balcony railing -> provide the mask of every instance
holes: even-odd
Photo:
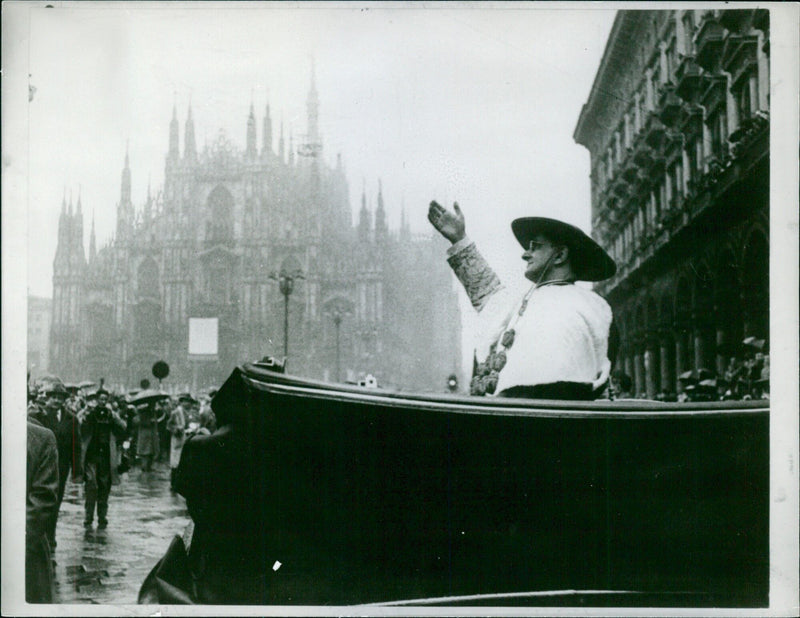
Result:
[[[658,112],[660,120],[667,125],[670,126],[676,121],[680,113],[682,106],[682,101],[675,93],[675,86],[671,84],[665,84],[659,89]]]
[[[659,149],[666,132],[666,128],[660,120],[657,114],[651,112],[648,116],[645,128],[645,141],[647,145],[655,149]]]

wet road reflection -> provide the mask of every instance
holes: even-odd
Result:
[[[174,535],[182,532],[189,520],[183,498],[169,490],[169,468],[164,463],[147,474],[135,469],[122,476],[120,484],[112,487],[109,503],[108,526],[105,530],[83,528],[83,484],[68,483],[58,520],[55,555],[56,562],[57,602],[64,603],[135,604],[139,588],[147,574],[163,555]]]

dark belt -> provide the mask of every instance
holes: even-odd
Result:
[[[521,385],[510,387],[498,393],[497,397],[518,398],[543,399],[574,400],[589,401],[596,399],[602,394],[605,388],[605,383],[597,389],[593,389],[590,383],[569,382],[565,381],[535,385]]]

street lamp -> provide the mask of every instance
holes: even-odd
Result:
[[[335,381],[339,382],[341,373],[340,364],[340,327],[344,316],[352,314],[352,304],[347,300],[341,297],[337,297],[326,303],[325,311],[331,315],[336,329],[336,368]]]
[[[272,272],[269,276],[270,279],[278,281],[279,285],[279,289],[284,298],[284,357],[288,359],[288,303],[289,297],[293,291],[294,287],[294,283],[296,279],[304,279],[302,272],[298,269],[291,271],[281,269],[280,273]]]

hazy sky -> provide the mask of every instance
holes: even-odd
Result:
[[[588,152],[573,142],[572,133],[591,86],[615,13],[597,8],[542,8],[534,5],[400,4],[288,5],[284,3],[230,6],[95,3],[31,9],[27,50],[21,49],[35,94],[28,107],[29,164],[28,229],[36,231],[28,245],[28,289],[32,295],[52,296],[52,267],[62,195],[82,200],[86,250],[93,215],[99,249],[110,237],[114,227],[125,148],[129,144],[134,206],[141,207],[150,182],[154,192],[162,185],[173,103],[177,106],[183,149],[183,128],[190,100],[199,149],[222,130],[243,148],[249,105],[255,105],[259,149],[265,105],[271,106],[275,148],[282,118],[286,139],[306,133],[306,100],[314,58],[325,159],[331,163],[340,152],[350,181],[352,207],[356,217],[364,182],[373,208],[380,178],[391,227],[398,227],[404,203],[413,231],[428,233],[427,204],[432,199],[458,201],[466,215],[468,230],[506,278],[521,279],[519,253],[508,227],[513,217],[529,214],[551,214],[589,229]]]

